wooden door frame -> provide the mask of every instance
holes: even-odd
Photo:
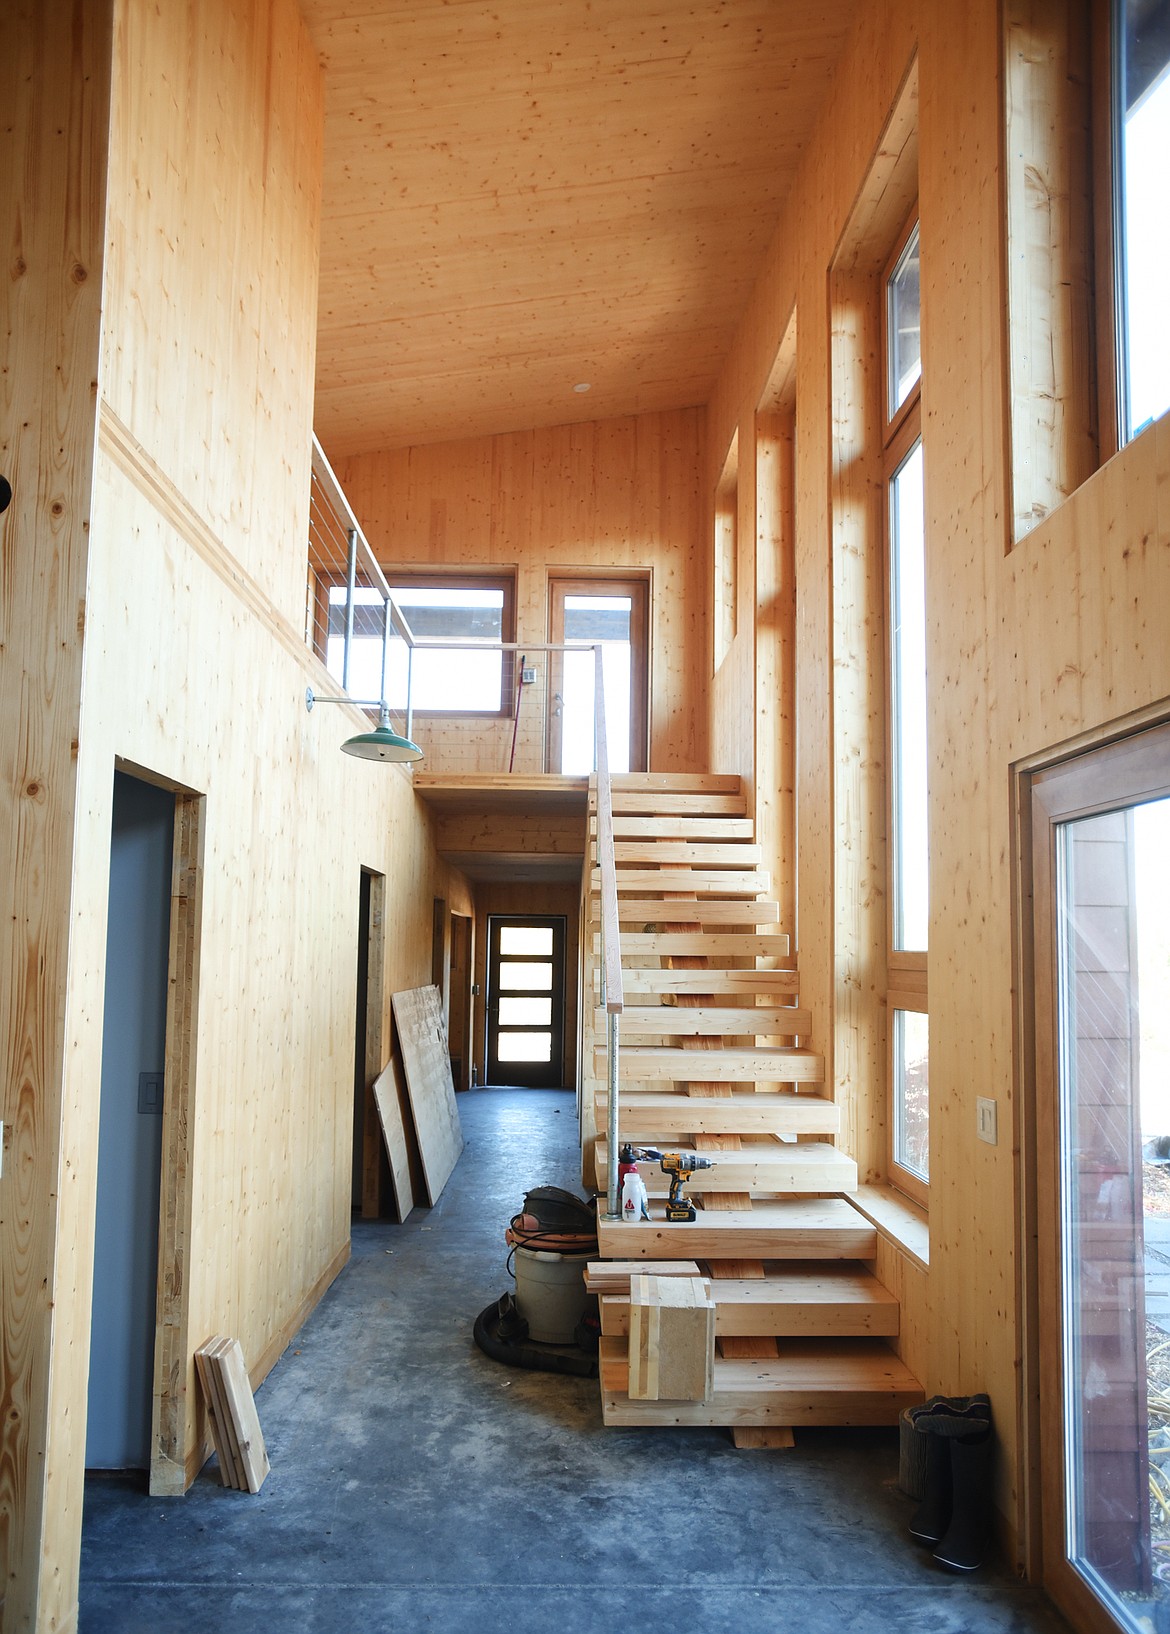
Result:
[[[189,1488],[206,1459],[203,1438],[191,1432],[198,1408],[190,1327],[191,1250],[194,1192],[193,1157],[196,1120],[197,1046],[206,815],[206,797],[119,756],[114,769],[173,794],[174,802],[162,1128],[154,1353],[153,1358],[149,1491],[152,1496],[180,1496]]]
[[[475,920],[473,914],[464,914],[452,911],[450,915],[450,951],[449,973],[457,969],[455,957],[457,941],[465,937],[466,961],[460,985],[457,989],[452,975],[449,1003],[448,1040],[458,1035],[452,1022],[458,1020],[462,1026],[463,1047],[460,1081],[455,1083],[456,1092],[470,1090],[472,1062],[474,1053],[472,1005],[473,999]],[[462,928],[457,931],[456,920]]]
[[[388,1170],[383,1147],[381,1127],[373,1094],[373,1084],[386,1065],[385,1036],[385,994],[384,990],[386,875],[363,865],[361,875],[369,881],[369,902],[366,983],[364,1062],[363,1072],[364,1084],[362,1127],[362,1178],[361,1219],[376,1219],[382,1215],[384,1182]]]
[[[550,1086],[532,1086],[560,1088],[565,1084],[566,1044],[568,922],[565,914],[490,912],[487,916],[485,987],[484,1073],[486,1086],[495,1083],[491,1073],[491,1052],[493,997],[499,1002],[493,968],[493,927],[506,924],[549,926],[553,928],[553,949],[554,985],[550,990],[554,1025],[559,1012],[560,1057],[550,1056],[550,1069],[555,1065],[559,1074],[559,1082]],[[560,929],[559,960],[557,945],[558,925]],[[555,1038],[557,1025],[549,1027]],[[557,986],[557,970],[559,962],[559,994]]]
[[[1058,1212],[1060,1192],[1058,1127],[1059,1067],[1056,951],[1055,838],[1058,825],[1170,795],[1170,725],[1163,712],[1128,729],[1112,729],[1057,756],[1016,767],[1015,814],[1018,864],[1016,962],[1021,975],[1016,1023],[1017,1060],[1021,1063],[1017,1136],[1018,1266],[1017,1298],[1022,1360],[1019,1476],[1023,1498],[1022,1539],[1028,1578],[1041,1584],[1074,1625],[1093,1634],[1117,1634],[1119,1623],[1066,1558],[1063,1541],[1066,1511],[1062,1416],[1065,1388],[1060,1319],[1063,1286],[1059,1271]]]
[[[547,584],[548,638],[551,645],[564,643],[564,594],[630,594],[631,600],[630,770],[643,771],[649,768],[649,716],[651,647],[650,630],[652,575],[650,569],[632,569],[620,574],[581,569],[549,572]],[[562,655],[550,651],[548,689],[549,700],[546,763],[551,771],[555,767],[554,746],[559,747],[551,705],[552,693],[560,688]]]

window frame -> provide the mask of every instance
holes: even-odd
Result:
[[[503,591],[500,641],[506,645],[516,642],[516,574],[514,570],[500,569],[481,572],[446,571],[441,568],[415,568],[400,570],[383,562],[381,566],[392,597],[398,589],[499,589]],[[515,652],[506,650],[502,654],[500,708],[482,710],[421,708],[415,703],[411,711],[413,720],[492,720],[513,717],[516,705],[515,690]],[[406,623],[410,623],[408,611],[395,601]]]
[[[1103,428],[1101,455],[1103,460],[1126,446],[1170,411],[1169,407],[1130,431],[1130,346],[1128,336],[1128,259],[1126,247],[1126,192],[1124,179],[1125,57],[1125,0],[1095,0],[1092,24],[1093,36],[1092,112],[1095,186],[1104,207],[1098,211],[1094,252],[1097,289],[1099,408]]]
[[[889,1183],[924,1208],[928,1201],[930,1183],[900,1162],[896,1154],[898,1095],[895,1011],[910,1011],[928,1016],[928,950],[902,950],[895,946],[895,887],[897,879],[897,822],[894,707],[895,701],[893,618],[894,570],[893,486],[895,479],[916,446],[922,444],[921,371],[902,403],[890,411],[891,353],[891,279],[919,222],[919,209],[916,201],[896,238],[879,278],[882,379],[882,428],[881,469],[884,607],[884,681],[886,854],[887,1148],[887,1176]]]

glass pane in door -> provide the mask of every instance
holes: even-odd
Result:
[[[1170,801],[1162,800],[1059,824],[1057,844],[1059,1116],[1058,1120],[1066,1555],[1070,1563],[1126,1630],[1163,1627],[1170,1607],[1170,1413]]]
[[[564,598],[564,639],[606,643],[602,659],[606,704],[606,738],[611,773],[630,770],[631,617],[633,604],[631,596],[566,594]],[[566,652],[563,663],[561,759],[560,772],[565,775],[588,774],[593,768],[595,669],[593,651]]]

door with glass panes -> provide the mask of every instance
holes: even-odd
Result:
[[[566,921],[564,916],[488,915],[488,933],[486,1082],[490,1085],[511,1085],[536,1088],[557,1088],[563,1085],[564,1019],[564,993]]]

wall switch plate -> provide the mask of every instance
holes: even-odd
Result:
[[[161,1114],[163,1110],[163,1096],[164,1074],[160,1072],[141,1072],[138,1079],[138,1112],[142,1114]]]
[[[997,1145],[997,1103],[993,1098],[977,1097],[977,1135],[980,1140],[992,1145]]]
[[[536,668],[527,666],[522,668],[521,673],[521,681],[523,685],[531,685],[535,683],[536,679]]]

